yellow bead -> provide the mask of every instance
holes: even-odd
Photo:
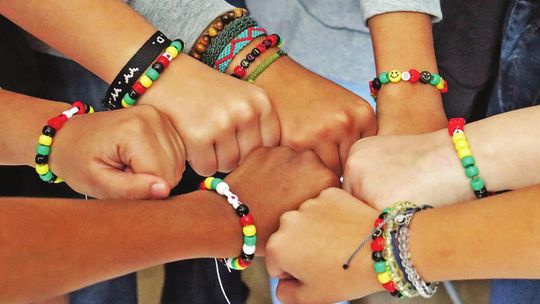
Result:
[[[243,234],[246,236],[252,236],[256,234],[256,227],[253,225],[248,225],[243,227]]]
[[[436,88],[440,90],[442,90],[444,87],[444,82],[441,76],[441,80],[440,80],[438,84],[437,82]]]
[[[209,177],[205,179],[204,183],[206,188],[208,189],[212,189],[211,184],[214,179],[214,177]]]
[[[208,29],[208,35],[211,37],[216,37],[218,34],[217,28],[216,30],[214,27],[212,27]]]
[[[48,164],[36,164],[35,170],[39,175],[43,175],[49,172],[50,170]]]
[[[128,104],[127,104],[123,98],[121,102],[121,103],[124,108],[127,108],[132,106]],[[91,113],[90,111],[89,113]]]
[[[53,140],[52,137],[45,135],[41,134],[43,135],[40,135],[38,140],[39,144],[46,146],[50,146],[51,145]]]
[[[89,109],[88,114],[91,114],[95,112],[94,108],[91,106],[89,106]]]
[[[458,151],[462,149],[469,149],[469,146],[467,141],[465,140],[460,140],[456,142],[455,145],[456,150],[458,150]]]
[[[385,284],[391,281],[391,277],[390,272],[386,271],[388,272],[379,273],[377,276],[378,281],[382,284]]]
[[[56,184],[64,182],[64,180],[62,178],[58,177],[54,180],[55,185]]]
[[[234,11],[235,18],[238,18],[243,16],[244,12],[241,8],[236,8],[232,11]]]
[[[458,155],[460,160],[467,156],[472,156],[472,153],[470,149],[466,148],[464,149],[458,150]]]
[[[172,46],[168,46],[170,47],[167,47],[165,51],[171,54],[172,56],[172,58],[176,58],[178,54],[178,50],[174,47]]]
[[[402,77],[400,72],[397,70],[393,70],[389,72],[388,76],[390,81],[394,83],[396,83],[400,81]]]
[[[462,140],[466,140],[466,138],[464,134],[465,133],[459,132],[457,133],[456,133],[452,136],[452,140],[454,144],[459,141]]]
[[[153,82],[147,75],[144,75],[139,78],[139,82],[146,88],[150,88],[151,87]]]

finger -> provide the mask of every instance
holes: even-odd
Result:
[[[240,126],[236,132],[236,138],[238,145],[240,153],[240,162],[242,162],[248,154],[258,147],[262,146],[263,144],[261,136],[261,132],[259,128],[259,123],[255,120],[251,120]]]
[[[342,169],[345,170],[346,163],[348,158],[349,154],[351,148],[354,143],[354,141],[350,141],[349,140],[342,142],[339,146],[338,151],[340,160],[340,164]]]
[[[340,176],[342,172],[339,153],[338,148],[334,143],[329,142],[327,143],[322,143],[316,146],[314,150],[321,159],[325,166],[330,169],[338,176]]]
[[[186,147],[187,149],[187,158],[191,166],[196,173],[202,176],[210,176],[214,174],[217,170],[217,161],[215,148],[213,143],[203,143],[199,144],[195,144]]]
[[[302,283],[295,279],[291,279],[287,280],[280,280],[277,287],[276,291],[276,295],[279,300],[284,304],[290,304],[299,303],[299,293]]]
[[[262,144],[266,147],[271,147],[279,145],[281,137],[280,130],[280,124],[278,116],[276,112],[272,109],[268,114],[262,114],[260,118],[260,128],[262,139]]]
[[[127,199],[133,200],[148,199],[163,199],[168,197],[171,187],[167,181],[160,177],[148,174],[140,174],[124,171],[117,168],[109,167],[103,167],[98,173],[101,177],[99,180],[99,188],[102,189],[96,198]]]
[[[236,136],[236,132],[228,132],[217,138],[215,146],[217,161],[217,168],[219,172],[227,173],[231,171],[237,167],[240,161],[240,155],[241,155]]]

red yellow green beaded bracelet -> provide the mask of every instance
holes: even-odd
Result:
[[[77,101],[72,104],[73,107],[59,115],[48,120],[46,125],[42,128],[42,133],[39,137],[37,147],[36,145],[35,169],[42,181],[49,183],[60,183],[64,181],[61,178],[56,176],[51,170],[48,164],[49,156],[51,152],[51,147],[53,143],[53,139],[56,134],[63,126],[66,121],[75,115],[89,113],[93,113],[94,109],[90,106],[79,101]]]
[[[370,92],[372,97],[376,101],[378,93],[382,86],[389,83],[397,83],[403,81],[411,83],[415,83],[420,82],[424,84],[430,84],[437,88],[441,93],[446,93],[448,90],[448,86],[446,81],[440,75],[426,71],[419,72],[418,70],[414,69],[410,69],[409,71],[405,71],[401,72],[398,70],[393,70],[389,72],[381,72],[378,77],[376,77],[371,81],[369,82]]]
[[[256,229],[253,216],[249,213],[249,209],[246,205],[239,201],[238,196],[231,192],[229,185],[219,178],[207,177],[200,185],[200,190],[213,190],[223,196],[227,197],[227,202],[233,207],[240,218],[243,234],[243,244],[241,254],[237,257],[224,259],[224,264],[230,269],[239,270],[243,270],[250,266],[254,258],[255,254],[257,240],[256,233]]]

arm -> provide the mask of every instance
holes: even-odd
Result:
[[[411,224],[410,250],[413,263],[424,280],[431,281],[506,278],[540,278],[540,263],[537,257],[537,249],[540,245],[540,225],[533,220],[540,215],[540,210],[537,206],[540,186],[530,188],[487,198],[481,201],[468,202],[421,212],[415,215]],[[306,201],[298,211],[288,212],[282,216],[279,229],[268,242],[266,262],[271,275],[283,278],[278,285],[278,297],[285,303],[327,303],[358,298],[383,290],[376,278],[368,243],[353,260],[348,270],[343,270],[341,266],[356,247],[371,230],[379,212],[366,205],[339,189],[330,189],[322,192],[318,199]],[[314,253],[320,258],[314,264],[312,258]]]
[[[1,225],[0,242],[3,246],[0,252],[0,302],[29,302],[68,292],[90,284],[139,269],[176,260],[203,257],[218,257],[237,256],[241,246],[241,228],[238,217],[223,197],[208,191],[198,191],[175,197],[165,201],[123,201],[101,200],[83,201],[60,199],[0,198],[0,221]],[[266,241],[271,233],[277,229],[279,216],[286,211],[295,209],[306,199],[314,197],[323,189],[338,185],[337,179],[320,161],[313,152],[296,153],[287,148],[259,149],[250,154],[242,166],[229,175],[225,180],[242,201],[248,205],[257,225],[258,254],[263,256]]]
[[[429,134],[404,136],[381,136],[359,141],[352,149],[346,168],[344,187],[350,193],[373,206],[381,209],[397,200],[409,200],[430,203],[437,206],[472,199],[474,195],[447,130],[443,129]],[[465,133],[480,172],[479,176],[484,180],[489,191],[513,190],[540,183],[539,171],[530,169],[540,166],[539,143],[536,132],[540,115],[540,107],[531,107],[494,116],[466,125]],[[413,177],[415,183],[404,183]]]

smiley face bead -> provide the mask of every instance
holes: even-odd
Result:
[[[421,82],[426,84],[430,83],[431,78],[432,76],[430,72],[426,71],[422,71],[420,74],[420,80]]]
[[[401,72],[397,70],[393,70],[389,72],[388,77],[390,81],[390,82],[395,83],[399,82],[402,78]]]

